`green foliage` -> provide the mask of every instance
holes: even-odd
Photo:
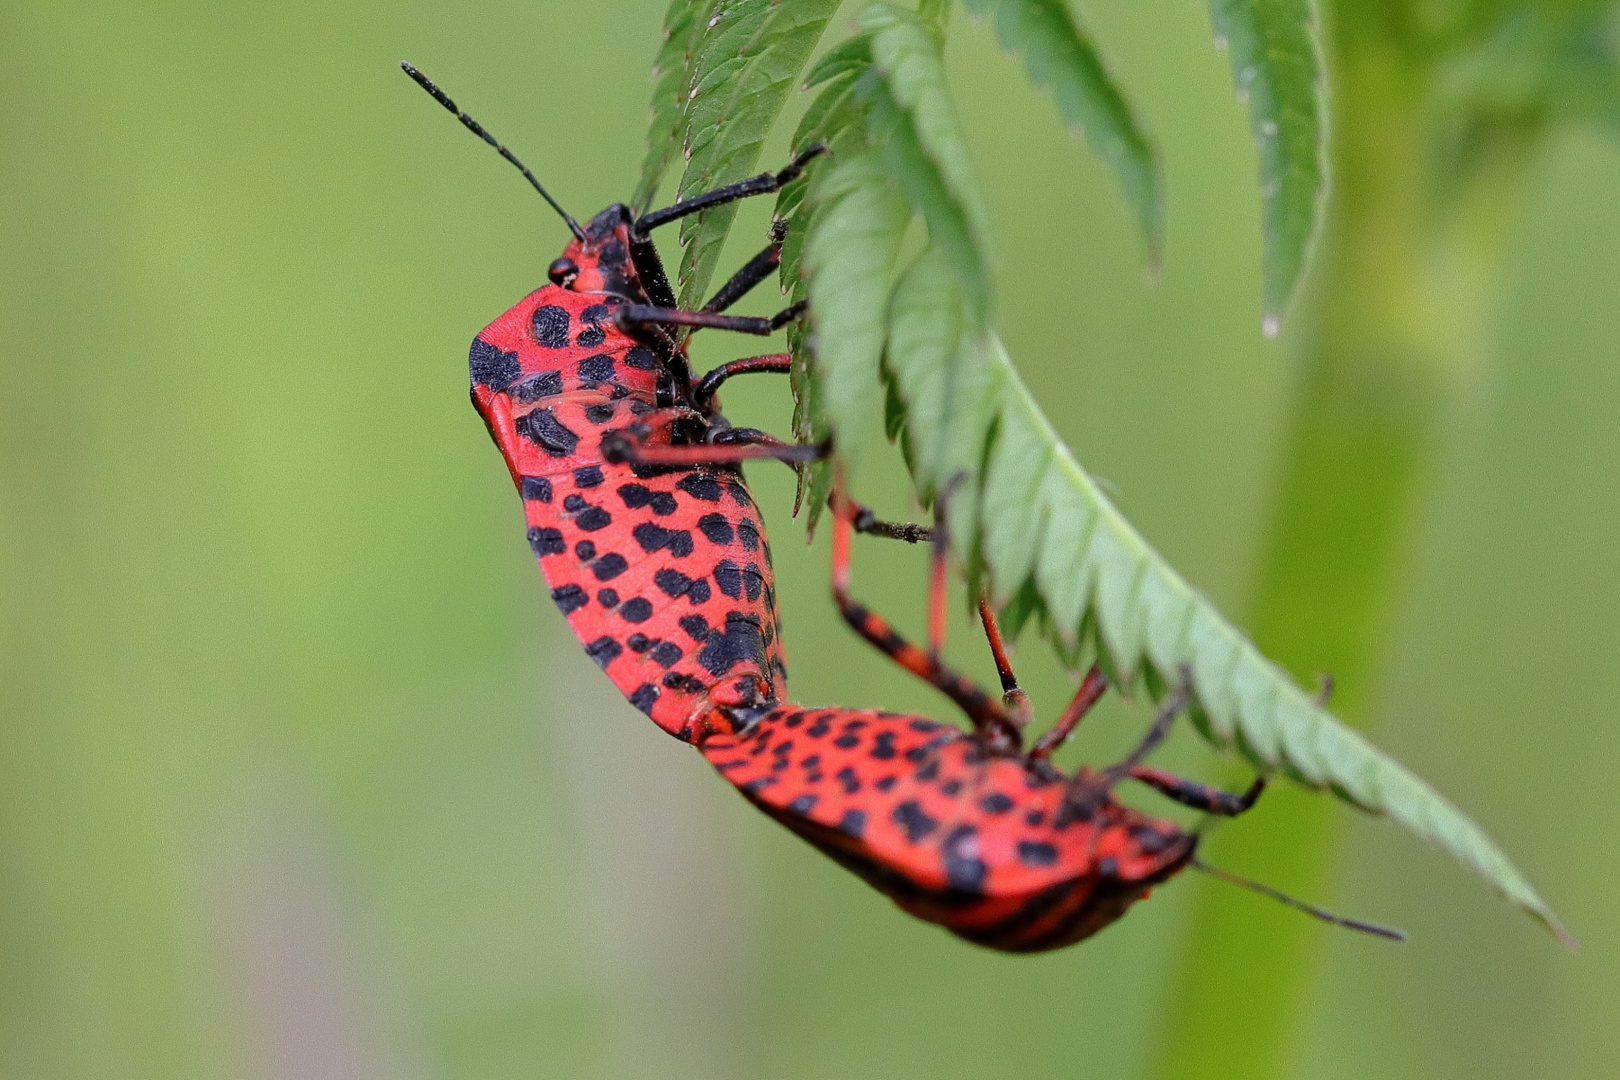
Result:
[[[1083,132],[1095,152],[1114,170],[1143,233],[1150,263],[1156,267],[1162,255],[1164,234],[1164,183],[1158,152],[1104,66],[1102,60],[1062,0],[964,0],[968,10],[979,16],[995,10],[997,37],[1007,50],[1022,54],[1031,84],[1050,87],[1064,123]]]
[[[632,205],[639,214],[648,210],[671,158],[680,142],[684,124],[684,106],[687,99],[691,44],[698,0],[672,0],[665,17],[662,44],[652,71],[654,86],[647,148]]]
[[[901,444],[919,497],[929,503],[947,482],[963,478],[950,510],[956,546],[972,586],[989,592],[1013,632],[1033,621],[1069,664],[1100,661],[1122,687],[1157,692],[1190,669],[1197,693],[1193,720],[1212,746],[1234,747],[1264,772],[1279,771],[1308,788],[1330,790],[1362,811],[1389,816],[1471,867],[1510,899],[1561,933],[1546,904],[1484,833],[1440,795],[1321,708],[1228,623],[1143,541],[1076,462],[1023,384],[992,328],[994,290],[988,221],[947,85],[942,12],[914,12],[880,0],[860,12],[856,36],[827,53],[804,84],[818,90],[794,137],[795,151],[821,141],[830,151],[778,195],[777,216],[791,223],[782,261],[783,283],[798,297],[813,296],[810,325],[791,331],[796,436],[803,442],[834,434],[839,457],[853,470],[878,423]],[[1303,0],[1213,0],[1215,26],[1231,47],[1239,89],[1247,95],[1260,152],[1265,242],[1265,323],[1273,330],[1304,264],[1323,189],[1316,48]],[[806,1],[801,17],[743,0],[710,17],[686,104],[689,161],[682,194],[745,176],[777,111],[789,67],[795,75],[833,8]],[[1032,81],[1052,84],[1065,119],[1085,124],[1093,144],[1116,170],[1154,251],[1162,198],[1155,153],[1064,8],[1035,0],[1003,0],[996,20],[1003,45],[1022,53]],[[692,224],[684,278],[691,298],[706,284],[729,222],[715,213]],[[826,497],[826,465],[805,469],[800,493],[813,517]],[[752,79],[769,100],[755,104],[741,87]],[[988,11],[994,0],[974,0],[973,10]]]
[[[713,0],[696,20],[687,76],[684,141],[687,163],[678,191],[683,198],[749,177],[754,172],[764,139],[777,118],[791,90],[840,0]],[[685,248],[678,273],[680,303],[691,308],[701,304],[737,208],[730,203],[684,220],[680,239]]]
[[[1325,178],[1317,50],[1308,0],[1209,0],[1216,36],[1230,51],[1234,80],[1240,99],[1248,103],[1251,129],[1258,149],[1263,236],[1263,327],[1268,336],[1274,335],[1304,267],[1319,214]]]

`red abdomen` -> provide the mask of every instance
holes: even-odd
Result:
[[[488,425],[522,495],[530,541],[555,601],[583,646],[626,697],[672,735],[694,740],[716,705],[753,705],[776,699],[785,677],[769,550],[757,510],[738,472],[726,467],[654,467],[608,463],[600,452],[603,435],[645,423],[644,446],[670,445],[672,417],[657,405],[658,376],[666,357],[620,330],[611,314],[619,296],[545,286],[524,299],[476,336],[470,355],[473,400]]]
[[[1196,841],[1172,822],[1156,820],[1108,798],[1080,813],[1065,798],[1069,780],[1044,764],[1032,765],[1020,754],[994,755],[966,732],[919,716],[862,710],[777,706],[737,735],[711,735],[699,747],[709,762],[754,803],[892,898],[900,907],[972,941],[1005,951],[1042,951],[1078,941],[1111,922],[1155,885],[1179,871],[1192,856]]]

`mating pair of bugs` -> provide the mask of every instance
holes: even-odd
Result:
[[[755,429],[732,427],[719,411],[717,388],[739,373],[788,371],[790,357],[776,353],[733,360],[696,379],[686,358],[686,332],[707,327],[765,336],[805,314],[798,304],[769,319],[726,315],[726,309],[777,269],[782,229],[698,311],[680,310],[649,233],[656,227],[737,199],[773,192],[796,178],[821,147],[809,147],[787,166],[638,217],[614,203],[581,226],[560,207],[522,163],[413,66],[406,73],[518,169],[565,221],[573,238],[548,271],[549,280],[476,335],[470,353],[471,394],[521,493],[530,542],[557,605],[587,652],[628,699],[664,730],[693,746],[750,801],[916,915],[982,945],[1017,953],[1046,950],[1080,941],[1113,921],[1157,885],[1190,865],[1262,891],[1330,922],[1398,939],[1392,931],[1335,916],[1197,861],[1197,834],[1117,802],[1114,786],[1133,778],[1181,804],[1215,815],[1236,816],[1255,804],[1265,779],[1236,796],[1143,764],[1191,697],[1188,678],[1164,699],[1139,746],[1111,768],[1064,774],[1050,758],[1107,688],[1102,671],[1093,666],[1058,721],[1026,749],[1021,736],[1028,712],[987,602],[978,609],[1005,691],[997,698],[943,663],[947,544],[942,525],[934,528],[928,648],[913,645],[849,596],[851,538],[855,531],[920,540],[931,530],[882,523],[835,488],[831,593],[849,626],[878,649],[949,696],[970,719],[972,731],[897,712],[789,705],[769,544],[738,463],[757,457],[803,462],[831,449],[789,444]]]

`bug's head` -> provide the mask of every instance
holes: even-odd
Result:
[[[603,292],[621,295],[636,301],[644,301],[645,294],[631,260],[630,249],[630,231],[634,218],[628,206],[616,203],[601,211],[585,224],[582,236],[571,241],[562,255],[549,266],[548,277],[557,286],[579,292]]]

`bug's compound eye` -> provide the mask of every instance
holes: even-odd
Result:
[[[566,287],[579,275],[579,268],[573,260],[562,257],[555,260],[548,269],[548,278],[555,284],[562,287]]]

